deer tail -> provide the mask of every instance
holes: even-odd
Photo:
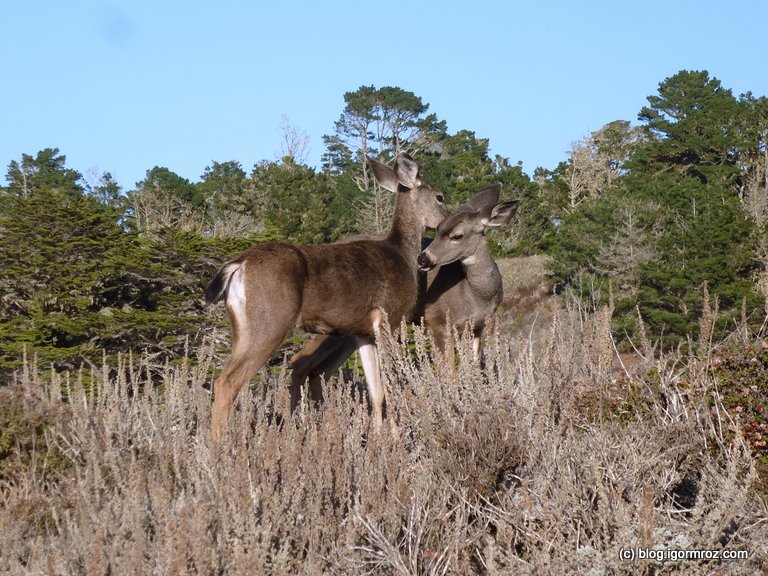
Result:
[[[225,264],[218,272],[206,288],[205,293],[206,303],[213,304],[223,299],[226,295],[232,275],[240,268],[242,262],[237,261]]]

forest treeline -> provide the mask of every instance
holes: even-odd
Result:
[[[490,142],[468,129],[449,134],[446,126],[417,95],[396,87],[365,86],[344,95],[344,110],[327,136],[320,169],[305,164],[306,137],[288,125],[284,131],[283,159],[258,162],[248,172],[238,160],[212,162],[193,183],[165,167],[153,167],[130,189],[107,173],[85,175],[66,165],[66,154],[54,147],[9,162],[0,203],[0,371],[19,368],[24,353],[37,355],[41,366],[71,369],[109,354],[143,349],[174,355],[209,329],[211,321],[201,297],[206,283],[222,261],[258,241],[330,242],[356,233],[380,232],[388,228],[392,207],[390,195],[375,186],[366,169],[364,154],[391,160],[399,151],[409,152],[420,164],[424,178],[440,188],[454,206],[487,184],[502,182],[504,199],[519,198],[522,203],[513,227],[491,239],[496,255],[550,254],[553,258],[552,287],[591,306],[613,301],[615,335],[626,342],[645,329],[665,347],[677,346],[700,328],[700,317],[716,309],[716,334],[720,336],[740,325],[760,326],[766,315],[768,272],[768,99],[747,94],[736,96],[706,71],[682,71],[662,81],[635,122],[616,120],[575,142],[557,168],[537,168],[531,176],[502,156],[491,154]]]

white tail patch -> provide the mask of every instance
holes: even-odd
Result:
[[[226,301],[227,306],[234,308],[239,308],[243,307],[246,301],[246,294],[244,278],[245,266],[245,262],[240,262],[228,265],[234,269],[231,273],[227,290]]]

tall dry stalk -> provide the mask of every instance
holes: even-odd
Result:
[[[5,443],[12,423],[18,452],[1,460],[0,572],[10,574],[270,574],[637,574],[755,574],[768,562],[768,531],[764,504],[754,490],[755,471],[747,444],[730,431],[727,413],[694,357],[681,355],[629,380],[610,379],[610,308],[577,315],[562,310],[543,337],[514,336],[496,331],[487,339],[483,364],[473,361],[469,339],[459,337],[458,366],[434,365],[422,327],[384,332],[382,360],[388,387],[387,416],[396,426],[370,437],[361,377],[353,371],[326,385],[326,402],[319,408],[305,405],[292,417],[288,412],[288,380],[284,370],[263,370],[241,396],[232,415],[228,450],[213,452],[207,430],[210,419],[210,349],[173,365],[150,365],[125,357],[117,365],[71,374],[40,373],[30,366],[0,392]],[[622,560],[621,549],[713,549],[749,552],[747,559],[719,562]],[[585,401],[592,394],[603,399],[595,405]]]

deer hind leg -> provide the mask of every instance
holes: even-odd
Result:
[[[298,314],[298,298],[289,290],[281,291],[276,282],[274,286],[261,285],[258,294],[271,294],[285,305],[280,310],[273,306],[271,299],[254,297],[249,300],[245,297],[242,274],[238,271],[233,275],[227,296],[227,310],[233,330],[233,344],[232,351],[223,371],[214,384],[214,400],[211,417],[211,432],[214,443],[219,440],[226,426],[231,408],[242,387],[261,369],[285,338],[294,325]]]
[[[219,441],[222,432],[226,427],[231,408],[237,396],[242,388],[266,363],[285,338],[285,330],[278,333],[265,334],[260,338],[253,338],[244,345],[241,340],[235,345],[222,373],[214,384],[214,401],[212,409],[211,429],[213,442]]]
[[[342,337],[318,335],[307,342],[301,350],[291,358],[292,369],[291,382],[291,411],[294,412],[300,401],[302,385],[309,379],[310,398],[314,401],[319,402],[323,401],[322,380],[329,380],[358,347],[357,340],[353,337]]]
[[[258,362],[257,357],[249,357],[247,350],[239,353],[233,351],[223,371],[214,384],[214,400],[211,417],[211,432],[213,443],[218,442],[227,423],[230,410],[238,394],[245,383],[250,380],[266,361]]]

